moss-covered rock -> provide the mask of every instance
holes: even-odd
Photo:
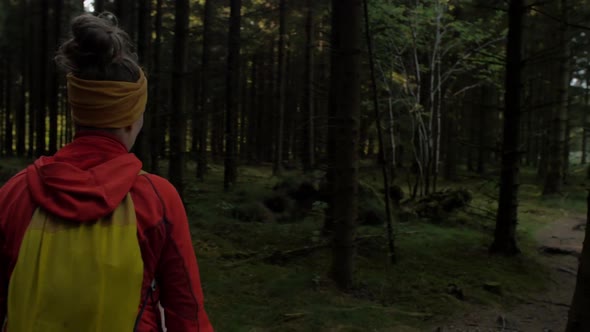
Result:
[[[237,205],[233,208],[232,213],[232,217],[238,220],[245,222],[251,222],[272,223],[276,222],[276,218],[272,211],[271,211],[263,204],[259,202],[248,202]]]
[[[448,189],[431,194],[420,199],[413,207],[414,211],[421,217],[427,218],[433,221],[441,221],[447,219],[449,215],[456,211],[466,207],[472,201],[472,195],[467,189]]]

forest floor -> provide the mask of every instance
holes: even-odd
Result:
[[[464,171],[459,181],[440,183],[439,189],[467,189],[474,197],[468,208],[433,219],[410,215],[394,223],[397,264],[389,263],[387,236],[382,223],[360,226],[355,261],[355,287],[349,292],[341,292],[329,279],[331,252],[328,239],[321,236],[325,204],[317,202],[305,216],[269,212],[265,204],[293,204],[277,193],[277,185],[301,181],[302,175],[296,171],[287,172],[281,177],[272,176],[271,166],[241,166],[237,188],[227,194],[223,190],[223,166],[211,163],[206,182],[194,180],[194,164],[189,164],[186,182],[185,202],[200,268],[207,312],[218,332],[261,332],[265,331],[296,332],[367,332],[380,331],[403,332],[446,332],[469,331],[541,332],[563,331],[577,271],[577,262],[574,251],[579,250],[584,232],[573,229],[585,220],[587,186],[583,168],[572,169],[572,176],[562,195],[543,197],[533,169],[524,169],[521,176],[518,239],[522,254],[516,257],[489,256],[488,249],[492,239],[497,201],[497,178],[492,171],[485,177]],[[361,170],[361,182],[372,199],[363,201],[361,207],[380,212],[384,202],[380,199],[382,187],[378,169],[366,161]],[[0,161],[0,183],[25,166],[30,161],[7,159]],[[568,252],[568,254],[547,254],[540,247],[554,247],[550,252]],[[407,182],[402,173],[399,182]]]
[[[477,308],[462,315],[438,330],[442,332],[495,332],[499,331],[512,332],[520,331],[527,332],[552,332],[563,331],[567,323],[567,315],[575,286],[578,261],[584,239],[585,216],[581,215],[559,219],[544,227],[536,233],[535,238],[538,244],[538,250],[543,253],[541,260],[542,264],[549,268],[551,282],[548,286],[546,291],[538,294],[527,294],[522,297],[522,303],[510,309],[502,308],[489,308],[483,309]]]

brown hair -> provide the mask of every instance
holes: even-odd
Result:
[[[127,33],[117,26],[115,16],[110,13],[104,13],[99,16],[95,16],[91,14],[83,14],[74,18],[71,24],[71,33],[72,37],[61,45],[55,58],[56,63],[65,71],[72,74],[81,79],[92,80],[117,81],[136,82],[140,76],[140,68],[137,62],[137,56],[133,51],[133,45]]]

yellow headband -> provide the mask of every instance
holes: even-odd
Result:
[[[145,110],[147,99],[147,80],[142,70],[140,68],[140,77],[137,82],[107,81],[84,80],[76,77],[71,74],[67,74],[67,81],[68,97],[73,117],[74,122],[78,125],[97,128],[123,128],[129,126],[139,119]]]

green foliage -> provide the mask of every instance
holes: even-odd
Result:
[[[389,85],[411,100],[418,97],[415,90],[419,88],[420,80],[429,79],[430,71],[436,69],[432,66],[440,66],[444,80],[449,83],[463,73],[469,72],[473,79],[481,79],[493,82],[500,79],[503,63],[497,60],[503,49],[503,38],[506,32],[503,26],[503,13],[499,11],[482,15],[469,12],[466,4],[456,1],[431,0],[416,2],[395,3],[388,0],[373,0],[371,4],[371,28],[376,42],[377,58],[381,68],[384,84]],[[440,49],[440,59],[433,61],[436,48]],[[416,106],[412,101],[406,101],[407,107],[411,109]],[[461,90],[465,86],[457,86],[454,90]],[[441,38],[437,40],[437,31]]]

